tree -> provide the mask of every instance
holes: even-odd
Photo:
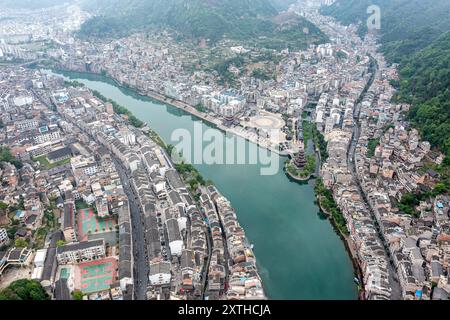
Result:
[[[8,205],[3,202],[0,202],[0,217],[2,216],[6,216],[8,212]]]
[[[9,227],[8,226],[7,232],[8,236],[10,239],[14,239],[15,235],[16,231],[17,233],[18,227],[14,225],[13,225]]]
[[[14,246],[17,248],[24,248],[28,247],[28,243],[25,239],[19,238],[20,239],[16,239],[15,243],[14,241]]]
[[[261,68],[256,68],[258,69],[253,70],[252,75],[252,77],[265,81],[272,79],[272,78],[268,73],[267,71]]]
[[[3,211],[7,209],[8,207],[8,205],[3,202],[0,202],[0,211]]]
[[[20,300],[19,296],[13,291],[9,288],[6,288],[0,291],[0,301],[3,300]]]
[[[72,296],[74,300],[83,300],[83,295],[82,291],[78,290],[76,290],[72,292]]]
[[[0,300],[48,300],[51,299],[39,282],[35,280],[22,279],[13,282],[6,288],[0,291]]]
[[[437,183],[433,191],[434,196],[435,195],[438,195],[446,193],[449,191],[448,185],[447,185],[444,183]]]
[[[22,168],[23,166],[22,162],[15,158],[12,154],[9,148],[4,148],[0,147],[0,162],[6,162],[10,163],[16,167],[18,169]]]
[[[20,248],[26,248],[28,246],[28,242],[25,240],[20,238],[15,240],[15,247]]]
[[[57,247],[60,247],[65,245],[66,243],[66,241],[62,240],[58,240],[56,243]]]
[[[375,154],[375,151],[380,142],[380,139],[369,139],[367,150],[367,156],[368,158],[372,158]]]
[[[166,146],[166,151],[170,157],[171,155],[172,157],[172,154],[175,148],[176,147],[170,144]]]

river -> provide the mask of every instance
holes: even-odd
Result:
[[[302,185],[289,181],[282,169],[285,158],[280,158],[278,174],[266,176],[260,174],[261,164],[231,165],[211,164],[195,165],[204,178],[212,180],[223,195],[229,199],[236,210],[240,222],[244,229],[249,240],[254,246],[254,250],[267,296],[271,299],[357,299],[358,291],[355,283],[353,266],[343,243],[328,220],[320,212],[315,200],[313,185],[314,181]],[[140,119],[147,122],[162,138],[166,143],[177,144],[170,140],[174,130],[183,128],[193,132],[195,124],[201,124],[204,130],[211,128],[209,125],[179,109],[139,95],[128,89],[121,88],[108,78],[95,75],[64,72],[64,76],[79,82],[124,106]],[[251,143],[245,142],[247,147]]]

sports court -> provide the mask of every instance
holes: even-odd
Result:
[[[70,275],[70,269],[68,268],[62,268],[60,272],[60,278],[63,279],[69,279]]]
[[[110,289],[111,284],[116,281],[117,275],[116,268],[117,270],[117,260],[114,258],[108,258],[104,259],[91,262],[79,264],[76,269],[75,286],[81,290],[84,294],[88,294],[102,291]]]
[[[97,216],[91,208],[83,209],[78,211],[77,219],[78,223],[78,229],[79,241],[87,241],[90,234],[96,234],[106,232],[114,231],[116,224],[114,218],[102,219],[98,219]]]

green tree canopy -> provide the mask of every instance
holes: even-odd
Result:
[[[28,245],[27,241],[23,239],[19,239],[21,238],[15,240],[15,247],[20,248],[26,248]]]
[[[22,279],[14,282],[10,284],[7,288],[0,290],[0,300],[47,300],[51,299],[39,282],[35,280]]]
[[[82,291],[78,290],[76,290],[72,292],[72,296],[74,300],[83,300],[83,295]]]
[[[15,158],[11,153],[10,149],[8,148],[0,147],[0,162],[6,162],[10,163],[16,167],[18,169],[22,168],[23,165],[22,162]]]

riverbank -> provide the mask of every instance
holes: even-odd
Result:
[[[355,272],[355,277],[359,280],[358,289],[358,298],[363,301],[365,298],[363,275],[358,259],[356,247],[354,241],[346,234],[330,212],[324,208],[322,201],[325,197],[320,195],[314,187],[316,200],[320,210],[327,218],[340,238],[353,265],[353,268]],[[318,142],[315,138],[312,131],[310,136],[306,135],[307,141],[313,143],[316,160],[316,166],[315,170],[308,178],[297,177],[293,176],[285,167],[284,170],[289,180],[301,184],[306,184],[310,181],[319,177],[320,177],[320,170],[322,161],[321,152]],[[318,183],[316,179],[314,183]],[[312,128],[308,125],[309,129]]]
[[[321,214],[316,202],[312,183],[301,184],[290,181],[282,170],[271,176],[261,175],[261,168],[265,166],[260,163],[252,163],[234,165],[218,164],[196,164],[195,168],[199,171],[206,181],[212,180],[224,196],[231,201],[236,210],[241,224],[254,247],[254,254],[259,259],[257,263],[267,296],[271,299],[323,299],[328,300],[345,299],[356,299],[358,294],[354,279],[353,264],[341,240],[334,230],[332,224]],[[82,76],[75,73],[67,73],[64,77],[68,80],[75,80],[128,108],[136,117],[150,125],[168,144],[175,144],[172,135],[175,130],[182,128],[192,133],[198,123],[206,130],[212,126],[191,115],[170,105],[136,94],[133,90],[127,89],[121,90],[119,86],[106,78],[88,74]],[[280,157],[279,162],[281,169],[286,159]],[[245,141],[247,150],[251,142]],[[224,154],[228,147],[224,145]],[[226,135],[221,130],[219,134]]]
[[[151,90],[144,92],[127,84],[122,83],[108,74],[102,74],[85,71],[76,71],[60,68],[55,68],[51,70],[56,73],[61,73],[68,72],[80,74],[94,75],[106,78],[114,82],[119,88],[131,90],[144,97],[150,98],[162,103],[168,104],[181,110],[182,110],[214,127],[223,132],[232,134],[242,138],[260,147],[275,153],[281,156],[286,156],[290,153],[287,151],[281,151],[278,149],[263,143],[258,139],[253,138],[250,134],[246,134],[238,130],[234,127],[228,127],[222,124],[221,120],[217,118],[199,111],[198,109],[182,101],[172,98]]]
[[[325,214],[335,230],[343,242],[347,252],[352,262],[355,273],[355,277],[357,278],[359,282],[358,286],[359,294],[358,293],[359,300],[365,300],[365,294],[363,276],[362,270],[358,258],[356,246],[354,242],[349,235],[342,232],[339,227],[336,220],[332,217],[334,216],[324,208],[322,202],[325,197],[316,194],[316,199],[321,212]]]

